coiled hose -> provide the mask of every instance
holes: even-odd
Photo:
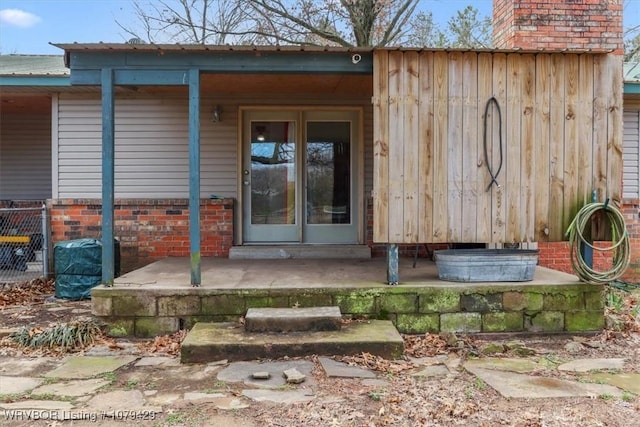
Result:
[[[572,267],[582,281],[594,284],[607,284],[614,281],[623,275],[630,262],[630,243],[623,215],[617,208],[606,203],[591,203],[583,207],[578,213],[567,230],[569,237]],[[593,215],[600,211],[604,212],[609,220],[611,227],[611,233],[612,245],[607,247],[597,247],[585,239],[584,235]],[[586,245],[595,251],[604,252],[613,251],[612,268],[606,271],[597,271],[585,261],[580,250],[581,245]]]

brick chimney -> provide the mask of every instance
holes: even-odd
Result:
[[[494,46],[499,49],[550,50],[557,51],[567,49],[607,51],[617,54],[623,54],[622,21],[623,0],[493,0],[493,32]]]

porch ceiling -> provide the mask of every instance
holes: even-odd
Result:
[[[23,114],[27,113],[32,114],[50,114],[51,110],[51,96],[45,95],[19,96],[17,95],[2,95],[0,98],[0,112],[3,114]]]
[[[271,95],[294,94],[354,95],[371,97],[373,93],[372,75],[315,74],[208,74],[201,75],[201,89],[202,97],[213,94],[236,95],[249,95],[266,94]],[[134,89],[142,93],[147,92],[173,94],[188,94],[188,86],[154,86],[139,86]]]
[[[201,78],[201,87],[204,92],[210,92],[236,94],[266,93],[273,94],[297,94],[304,93],[373,95],[372,75],[319,74],[203,74]]]

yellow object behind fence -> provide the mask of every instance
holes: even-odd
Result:
[[[30,241],[30,236],[15,235],[7,236],[3,235],[1,236],[0,237],[0,243],[27,243],[27,245]]]

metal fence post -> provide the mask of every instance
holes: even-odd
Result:
[[[42,233],[43,237],[42,250],[43,276],[48,279],[50,274],[49,269],[49,258],[50,236],[48,222],[46,205],[43,203],[41,212],[42,224]]]

